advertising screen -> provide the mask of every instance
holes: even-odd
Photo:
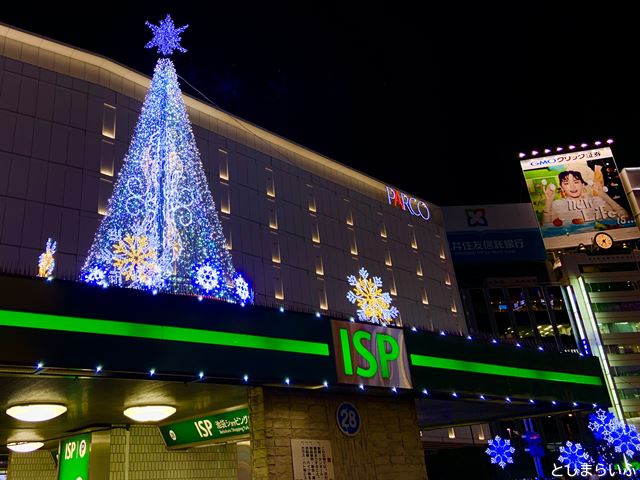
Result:
[[[605,231],[616,241],[640,237],[639,231],[633,218],[610,147],[570,152],[545,157],[535,158],[520,161],[533,207],[536,214],[546,249],[559,249],[591,244],[595,235],[599,232]]]

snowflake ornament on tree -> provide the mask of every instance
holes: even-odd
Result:
[[[640,436],[635,425],[630,425],[617,421],[617,425],[609,434],[606,438],[607,442],[614,448],[616,452],[621,453],[629,457],[633,457],[636,453],[640,452]]]
[[[199,266],[195,268],[195,274],[194,279],[195,283],[207,293],[208,293],[218,288],[220,283],[219,280],[219,275],[215,268],[208,264],[204,264],[206,265]]]
[[[123,238],[113,245],[113,265],[126,282],[131,282],[132,285],[151,285],[157,269],[156,260],[156,249],[151,248],[148,237],[144,235],[138,236],[127,234]]]
[[[561,453],[557,460],[563,464],[563,465],[574,470],[580,470],[582,464],[591,463],[592,460],[588,453],[585,451],[580,443],[572,443],[571,441],[567,441],[565,446],[560,446],[559,449]]]
[[[234,281],[235,285],[236,293],[241,300],[243,304],[250,299],[251,295],[251,291],[248,284],[241,275],[238,274]]]
[[[498,464],[503,470],[507,464],[513,464],[513,453],[515,452],[515,448],[510,445],[510,440],[504,439],[497,435],[494,439],[489,439],[488,442],[489,447],[485,451],[490,457],[491,464]]]
[[[369,278],[369,273],[364,267],[359,270],[360,279],[352,275],[347,277],[348,283],[354,288],[347,293],[347,299],[358,307],[357,313],[359,320],[382,325],[396,325],[394,319],[398,316],[399,312],[395,306],[391,306],[392,299],[388,292],[382,292],[382,280],[376,276]]]
[[[51,276],[55,267],[55,254],[57,250],[57,243],[50,238],[48,238],[45,251],[39,256],[38,263],[38,277],[46,278]]]
[[[589,421],[588,428],[592,431],[595,438],[599,440],[602,439],[606,439],[617,426],[619,422],[618,421],[613,413],[599,408],[597,411],[589,415]]]
[[[83,277],[83,281],[91,284],[103,286],[107,286],[106,277],[106,273],[101,267],[96,266],[89,270]]]

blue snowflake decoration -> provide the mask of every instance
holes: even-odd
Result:
[[[618,426],[618,421],[613,413],[599,408],[597,411],[589,415],[589,422],[588,427],[592,432],[594,436],[597,440],[606,439],[610,434]]]
[[[504,439],[497,435],[494,439],[489,439],[488,442],[489,447],[485,451],[490,457],[491,464],[498,464],[503,470],[507,464],[513,464],[513,453],[515,452],[515,448],[510,445],[510,440]]]
[[[567,441],[565,446],[560,446],[559,449],[561,453],[557,460],[567,467],[574,470],[580,470],[582,464],[591,463],[592,459],[584,449],[580,443],[572,443],[571,441]]]
[[[239,273],[234,280],[235,286],[235,290],[238,297],[239,297],[243,304],[251,297],[251,291],[248,284]]]
[[[149,22],[144,23],[151,28],[153,35],[153,39],[146,44],[144,48],[150,48],[157,47],[159,53],[165,56],[168,56],[172,54],[175,49],[183,53],[187,51],[180,45],[181,39],[181,33],[188,28],[188,24],[182,27],[176,28],[169,14],[167,14],[166,18],[160,21],[158,26],[154,25]]]
[[[612,430],[606,438],[607,442],[613,447],[617,453],[621,453],[629,457],[633,457],[636,453],[640,452],[640,436],[635,425],[628,425],[618,421],[616,428]]]
[[[195,273],[193,279],[194,283],[204,291],[204,292],[209,293],[219,288],[220,284],[220,275],[216,269],[210,264],[205,264],[194,267]]]
[[[86,272],[83,276],[83,281],[90,284],[102,286],[107,286],[107,276],[105,270],[99,266],[94,266]]]

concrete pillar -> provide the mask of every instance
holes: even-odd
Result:
[[[427,476],[417,420],[414,400],[410,398],[394,397],[374,397],[362,395],[345,395],[313,390],[305,391],[256,387],[249,393],[252,419],[253,480],[293,480],[293,471],[291,439],[330,440],[334,462],[334,471],[336,479],[363,480],[426,480]],[[341,401],[349,401],[357,407],[361,416],[361,428],[359,433],[352,438],[342,434],[338,428],[336,418],[336,410]]]

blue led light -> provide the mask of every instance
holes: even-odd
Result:
[[[327,381],[325,381],[327,380],[323,381],[323,385],[325,388],[329,388],[327,387],[329,386]]]
[[[424,395],[428,395],[428,391],[425,387],[422,391],[422,392]]]
[[[459,395],[455,392],[452,392],[452,396],[455,398],[459,397],[457,396]]]
[[[155,26],[149,22],[144,22],[152,31],[153,35],[153,39],[146,44],[144,48],[150,48],[157,47],[160,54],[167,56],[172,54],[174,49],[183,53],[187,51],[180,44],[181,38],[180,34],[188,28],[188,24],[182,27],[176,28],[173,21],[168,14],[165,19],[160,21],[159,25]]]
[[[156,372],[155,368],[151,368],[149,371],[149,375],[152,376],[154,376]]]
[[[244,382],[248,382],[249,378],[249,377],[246,373],[243,377]]]

